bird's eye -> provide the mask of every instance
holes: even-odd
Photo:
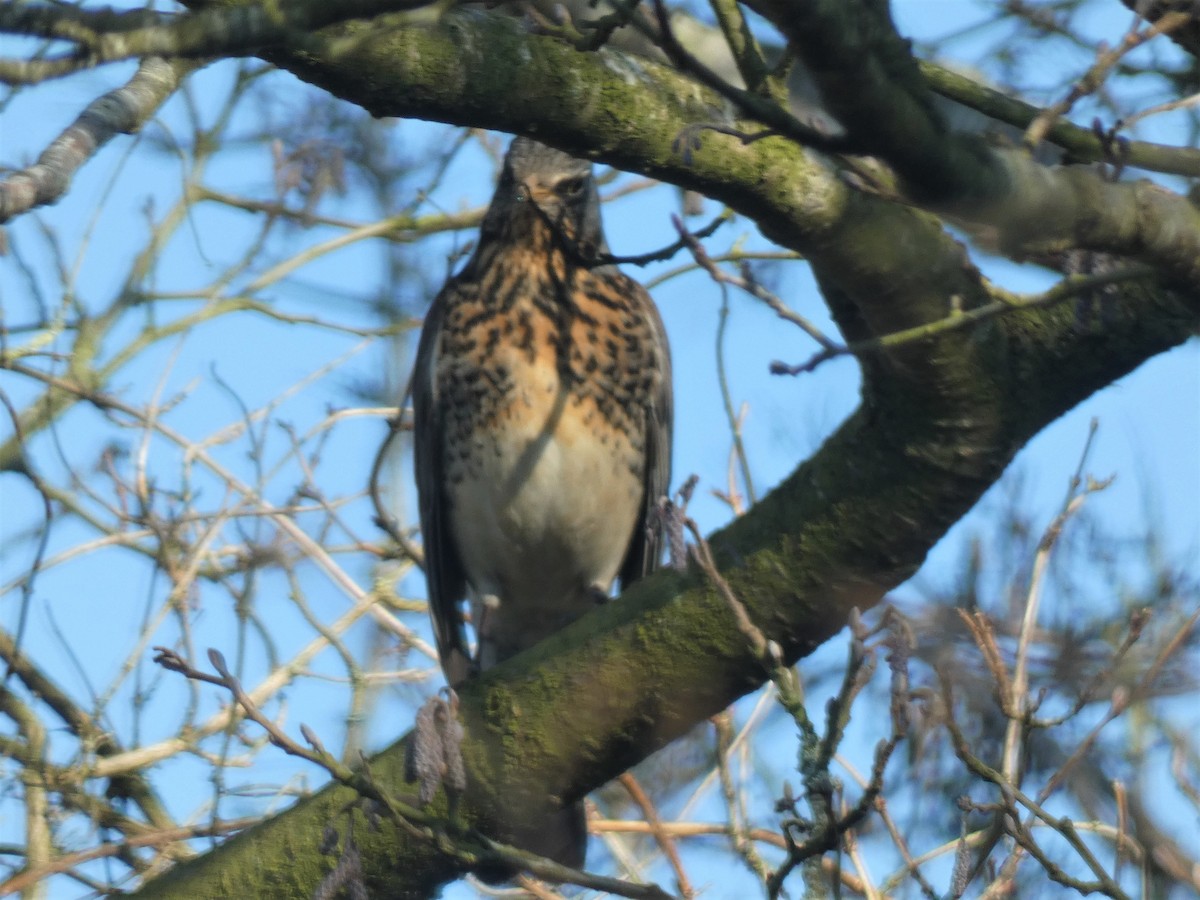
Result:
[[[567,179],[559,183],[557,189],[558,193],[564,197],[574,197],[579,195],[584,191],[586,184],[586,179],[580,177]]]

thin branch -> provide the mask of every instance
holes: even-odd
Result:
[[[952,714],[954,707],[951,675],[939,669],[943,706],[947,712],[945,723],[957,756],[973,774],[999,788],[1007,809],[1005,820],[1008,833],[1032,856],[1039,861],[1050,878],[1084,893],[1100,890],[1112,897],[1128,900],[1128,896],[1104,869],[1088,846],[1082,841],[1074,824],[1067,816],[1057,817],[1048,812],[1043,806],[1012,783],[999,771],[987,765],[972,752],[966,738]],[[1098,879],[1094,882],[1083,882],[1068,875],[1058,866],[1046,859],[1039,846],[1028,836],[1027,827],[1021,824],[1018,810],[1013,806],[1013,801],[1061,835]]]
[[[64,872],[84,863],[103,858],[127,854],[131,850],[147,847],[160,847],[164,845],[201,837],[212,837],[237,832],[256,824],[261,820],[257,817],[246,817],[201,825],[194,825],[163,829],[126,837],[118,842],[107,841],[89,849],[61,855],[48,864],[36,869],[26,869],[6,881],[0,883],[0,896],[12,894],[31,886],[52,875]]]
[[[942,319],[882,336],[824,349],[797,366],[774,360],[770,366],[772,374],[797,375],[810,372],[825,362],[845,355],[860,356],[887,351],[906,344],[964,329],[991,318],[1015,311],[1047,308],[1072,298],[1085,295],[1104,286],[1154,278],[1155,270],[1149,266],[1136,264],[1121,269],[1090,275],[1072,275],[1063,279],[1050,289],[1040,294],[1020,296],[993,289],[993,293],[1001,299],[964,311],[956,311]]]
[[[56,56],[22,61],[0,58],[0,81],[13,84],[41,82],[100,65],[134,58],[155,57],[186,59],[247,55],[284,43],[301,49],[312,32],[335,23],[405,9],[417,9],[430,4],[431,0],[343,0],[335,5],[315,0],[301,0],[282,5],[254,4],[205,8],[180,14],[161,14],[140,10],[124,12],[83,10],[55,5],[6,4],[0,7],[0,32],[69,41],[78,45],[73,51]]]
[[[1002,771],[1012,784],[1020,785],[1021,779],[1020,747],[1028,735],[1028,718],[1034,711],[1027,696],[1029,687],[1028,669],[1030,652],[1037,623],[1043,586],[1052,551],[1057,544],[1067,521],[1078,512],[1087,496],[1094,490],[1091,484],[1084,485],[1083,473],[1098,427],[1098,421],[1093,419],[1075,472],[1070,480],[1066,496],[1059,512],[1044,532],[1035,554],[1022,620],[1018,635],[1015,662],[1010,692],[1012,708],[1008,713],[1009,719],[1006,729],[1002,757]]]
[[[650,827],[652,835],[668,859],[675,874],[679,892],[685,900],[691,900],[695,895],[695,891],[692,887],[672,836],[663,827],[663,823],[653,802],[632,774],[627,772],[621,775],[618,780],[634,802],[641,810],[646,822]]]
[[[669,12],[663,0],[653,0],[659,34],[657,44],[680,71],[693,76],[702,83],[734,103],[738,109],[767,126],[771,133],[790,137],[807,146],[835,152],[844,146],[840,137],[823,130],[807,125],[791,114],[787,109],[768,97],[736,86],[727,81],[686,50],[675,35],[671,24]],[[712,123],[719,129],[724,123]]]
[[[76,172],[105,144],[116,134],[130,134],[140,129],[173,93],[187,74],[199,67],[198,63],[170,62],[150,57],[142,61],[133,77],[125,85],[102,96],[91,103],[74,122],[43,151],[35,165],[9,174],[0,181],[0,225],[35,207],[54,203],[67,191]]]
[[[834,352],[842,349],[804,317],[789,308],[776,296],[755,279],[746,262],[742,260],[742,277],[734,276],[719,267],[695,237],[687,232],[678,216],[673,216],[672,220],[683,241],[691,253],[697,266],[705,271],[718,284],[735,286],[765,303],[783,319],[796,325],[823,347],[825,351]]]
[[[1042,141],[1050,127],[1057,119],[1069,112],[1078,100],[1095,92],[1102,86],[1109,72],[1124,56],[1154,37],[1176,30],[1189,23],[1192,17],[1191,13],[1181,11],[1166,14],[1143,30],[1138,30],[1136,23],[1117,46],[1097,53],[1095,62],[1071,89],[1066,97],[1043,110],[1030,124],[1026,130],[1024,138],[1026,146],[1035,147]]]
[[[300,726],[309,747],[301,746],[262,713],[231,672],[219,650],[209,650],[208,659],[219,674],[214,676],[195,668],[168,648],[159,647],[155,661],[166,669],[180,673],[189,679],[215,684],[229,691],[246,716],[265,730],[271,742],[286,753],[306,760],[323,768],[334,778],[366,798],[377,801],[392,820],[414,836],[429,842],[453,856],[468,868],[503,866],[527,871],[544,880],[602,890],[635,900],[671,900],[671,896],[655,885],[640,885],[583,872],[488,839],[449,841],[442,821],[400,800],[376,780],[365,757],[359,770],[351,769],[331,755],[307,726]]]
[[[690,232],[683,228],[676,215],[672,219],[681,235],[679,240],[661,249],[637,255],[627,256],[617,256],[609,254],[598,254],[597,265],[616,264],[628,264],[644,266],[650,263],[667,260],[686,247],[696,246],[696,241],[709,237],[722,225],[734,218],[732,210],[725,208],[707,225],[694,232]]]
[[[921,73],[934,92],[1005,124],[1024,129],[1042,114],[1042,109],[980,83],[960,73],[927,61],[918,61]],[[1195,177],[1200,177],[1200,150],[1142,141],[1129,140],[1122,143],[1122,159],[1125,165],[1151,171]],[[1109,159],[1110,151],[1106,143],[1094,130],[1060,119],[1053,122],[1044,136],[1045,140],[1068,151],[1072,156],[1082,160],[1101,161]],[[1124,118],[1117,125],[1124,131],[1136,121],[1163,109],[1157,108]]]

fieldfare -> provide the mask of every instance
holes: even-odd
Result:
[[[524,650],[575,620],[608,594],[617,578],[625,586],[658,566],[661,530],[650,525],[657,500],[668,491],[673,407],[668,344],[659,314],[645,289],[611,264],[601,225],[598,194],[589,163],[522,137],[513,141],[471,260],[437,295],[424,321],[414,375],[415,462],[430,608],[443,670],[451,686]],[[470,600],[477,651],[469,652],[461,605]],[[528,845],[530,849],[563,858],[564,853]]]

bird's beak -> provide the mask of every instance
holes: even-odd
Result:
[[[530,201],[544,211],[549,211],[548,207],[556,200],[553,190],[536,178],[525,181],[519,182],[515,198],[520,202]]]

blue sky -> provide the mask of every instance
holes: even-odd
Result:
[[[1033,523],[1048,524],[1059,507],[1094,418],[1100,424],[1087,469],[1097,477],[1117,476],[1112,486],[1089,501],[1088,510],[1110,530],[1136,536],[1152,523],[1164,535],[1168,554],[1179,562],[1197,558],[1200,547],[1200,350],[1194,338],[1089,399],[1036,436],[1012,464],[1022,480],[1021,502]],[[167,414],[172,426],[197,439],[240,421],[243,408],[264,405],[335,355],[353,350],[361,339],[244,316],[202,327],[182,342],[167,341],[121,372],[114,383],[122,395],[145,401],[161,381],[163,397],[187,391],[186,400]],[[857,403],[856,365],[841,359],[797,379],[769,375],[770,360],[802,361],[815,350],[811,341],[757,302],[731,290],[726,348],[732,401],[747,404],[744,436],[756,486],[763,493],[819,447]],[[170,152],[147,153],[140,143],[183,132],[182,98],[175,98],[145,137],[119,138],[82,172],[67,199],[38,215],[60,238],[64,263],[82,303],[96,308],[111,301],[149,228],[178,194],[182,162]],[[164,581],[126,553],[102,552],[42,574],[30,620],[26,645],[56,669],[70,689],[86,692],[67,646],[99,686],[108,683],[134,648],[141,615],[165,593]],[[654,291],[673,345],[677,398],[676,479],[695,473],[703,479],[692,512],[707,531],[727,521],[729,509],[707,491],[724,488],[730,442],[718,399],[714,345],[722,293],[705,275],[694,273],[665,283]],[[322,257],[264,292],[262,298],[293,312],[348,323],[369,323],[363,303],[378,291],[385,271],[379,242],[361,242]],[[128,78],[129,66],[116,66],[21,93],[3,112],[0,158],[7,166],[27,162],[96,95]],[[251,244],[256,220],[203,204],[177,232],[156,277],[157,290],[189,290],[203,285]],[[282,403],[277,414],[303,432],[323,420],[329,406],[353,406],[352,384],[381,376],[393,362],[392,347],[377,341],[305,392]],[[676,192],[663,188],[630,195],[605,208],[609,239],[617,254],[643,252],[672,242]],[[384,425],[366,414],[338,425],[323,452],[317,480],[328,497],[361,491]],[[28,563],[31,546],[16,537],[41,515],[25,485],[6,477],[0,483],[0,583],[16,577]],[[981,15],[979,4],[930,0],[895,4],[900,27],[921,40],[955,32]],[[214,161],[207,183],[251,195],[270,196],[271,161],[261,144],[232,152]],[[309,677],[288,694],[299,721],[335,736],[344,729],[344,689],[332,681]],[[970,537],[981,533],[1010,486],[1002,483],[935,548],[920,578],[932,583],[949,577]],[[479,152],[458,159],[429,205],[451,210],[487,202],[492,174]],[[64,455],[79,467],[89,467],[113,428],[92,408],[79,408],[60,423]],[[288,585],[265,578],[257,600],[281,648],[301,645],[312,633],[285,601]],[[787,263],[771,273],[775,290],[800,312],[834,331],[804,263]],[[32,218],[12,225],[9,235],[52,303],[57,300],[53,256]],[[108,714],[124,730],[139,721],[146,741],[173,729],[179,710],[178,694],[160,687],[139,719],[120,702]],[[172,807],[181,816],[208,796],[207,765],[185,756],[159,768],[173,782]],[[9,327],[32,319],[29,283],[16,266],[0,262],[0,302]],[[1039,291],[1053,282],[1047,272],[974,253],[985,273],[1013,291]],[[319,782],[319,773],[268,749],[250,774],[231,773],[230,780],[263,783],[298,776]],[[264,455],[285,467],[267,489],[281,503],[299,476],[279,429],[263,430]],[[219,646],[233,658],[228,610],[202,610],[195,624],[197,646]],[[446,143],[453,131],[438,125],[397,123],[392,138],[411,152]],[[311,567],[303,569],[313,607],[330,616],[345,605],[345,598]],[[214,115],[206,105],[232,78],[230,65],[196,75],[192,91],[204,118]],[[341,233],[321,226],[271,243],[264,254],[283,257]],[[714,253],[743,238],[748,246],[771,249],[746,220],[737,220],[708,243]],[[181,481],[177,452],[155,439],[148,449],[165,485]],[[1114,4],[1090,26],[1111,41],[1119,39],[1129,15]],[[254,477],[242,444],[213,447],[213,453],[245,478]],[[1050,84],[1084,55],[1066,52],[1029,76]],[[362,194],[352,194],[336,207],[336,215],[367,221],[373,212]],[[376,716],[367,741],[378,747],[400,733],[395,718]],[[68,526],[55,531],[51,555],[91,536],[86,528]],[[433,242],[423,261],[437,272],[461,235]],[[996,35],[969,35],[952,49],[967,62]],[[18,405],[32,395],[29,384],[3,372],[0,385]],[[206,505],[219,506],[221,486],[198,472],[194,485]],[[395,287],[414,302],[429,298],[438,277]],[[1179,140],[1169,121],[1148,122],[1143,134],[1151,140]],[[375,539],[369,511],[360,502],[349,514],[361,535]],[[0,842],[20,837],[11,807],[0,807]],[[408,695],[400,690],[381,699],[382,708],[406,716]],[[47,450],[37,461],[49,477],[63,474],[57,451]],[[165,320],[197,306],[182,300],[155,312]],[[280,94],[297,90],[289,75],[273,75],[270,84]],[[313,665],[317,675],[332,679],[340,667],[327,658]],[[14,592],[2,598],[5,627],[14,627]],[[251,653],[245,672],[249,684],[266,669]],[[845,646],[836,640],[815,667],[841,657]],[[363,585],[371,575],[365,560],[348,565]],[[680,260],[633,272],[647,281]],[[51,896],[78,896],[78,887],[58,881]],[[359,651],[369,643],[365,628],[347,639]],[[132,334],[142,320],[130,320],[112,340]],[[1195,710],[1181,712],[1181,724],[1195,725]],[[238,814],[240,800],[223,805],[224,815]],[[897,591],[901,599],[918,595],[912,586]],[[402,584],[419,595],[419,577]],[[117,694],[125,699],[132,690],[127,679]],[[783,735],[779,755],[793,752]],[[1085,107],[1075,121],[1090,121]]]

